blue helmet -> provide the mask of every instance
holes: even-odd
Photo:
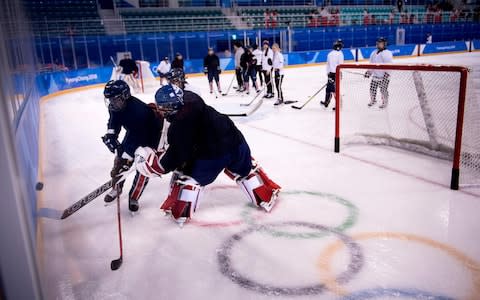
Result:
[[[155,100],[157,105],[160,110],[164,111],[166,117],[172,116],[178,112],[182,108],[184,104],[183,99],[183,91],[178,87],[169,83],[168,85],[163,86],[159,89],[157,91],[155,95]]]
[[[105,86],[104,90],[104,94],[105,100],[106,105],[110,111],[121,111],[126,107],[127,101],[131,96],[130,89],[128,85],[125,81],[121,80],[110,80]]]

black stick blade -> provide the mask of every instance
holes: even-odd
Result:
[[[303,107],[296,106],[294,105],[290,106],[294,109],[300,109]]]
[[[117,270],[121,267],[123,260],[121,256],[120,258],[115,260],[111,261],[111,269],[112,271]]]

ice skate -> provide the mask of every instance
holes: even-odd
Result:
[[[375,105],[376,104],[376,100],[373,100],[368,103],[368,107],[371,107]]]
[[[104,198],[105,206],[106,206],[112,202],[117,198],[119,192],[121,193],[121,190],[119,191],[115,188],[112,188],[110,192],[106,194]]]
[[[129,210],[132,212],[137,212],[139,208],[138,200],[130,199],[129,200]]]

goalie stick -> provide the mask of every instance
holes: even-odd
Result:
[[[67,218],[95,199],[104,193],[112,187],[112,179],[111,179],[93,191],[70,206],[62,211],[57,210],[50,208],[40,208],[37,212],[37,216],[42,217],[50,218],[51,219],[62,220]],[[132,166],[129,171],[125,172],[118,181],[119,182],[124,181],[127,177],[127,176],[136,168]]]
[[[112,56],[110,56],[110,58],[112,62],[116,69],[118,67]]]
[[[303,104],[301,106],[297,106],[293,105],[291,106],[292,108],[300,110],[301,109],[307,105],[310,101],[314,99],[314,97],[320,93],[326,86],[328,84],[326,84],[323,86],[313,95]]]

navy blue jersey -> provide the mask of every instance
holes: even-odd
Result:
[[[132,96],[127,101],[126,107],[121,111],[117,112],[109,111],[110,115],[108,126],[109,131],[113,130],[114,133],[117,137],[120,132],[122,127],[127,131],[122,142],[122,150],[132,157],[133,157],[136,149],[141,146],[143,147],[147,146],[157,150],[163,126],[163,120],[156,117],[152,109],[147,106],[144,102]]]
[[[240,144],[244,141],[244,137],[234,124],[229,117],[216,111],[215,109],[205,104],[201,97],[190,91],[184,91],[184,105],[179,112],[168,119],[171,123],[168,132],[168,139],[169,147],[160,162],[166,172],[172,171],[176,169],[181,169],[197,160],[214,159],[220,157],[237,150]]]
[[[217,55],[215,54],[211,55],[208,55],[204,57],[204,68],[206,67],[208,71],[217,71],[220,66],[220,61]]]

